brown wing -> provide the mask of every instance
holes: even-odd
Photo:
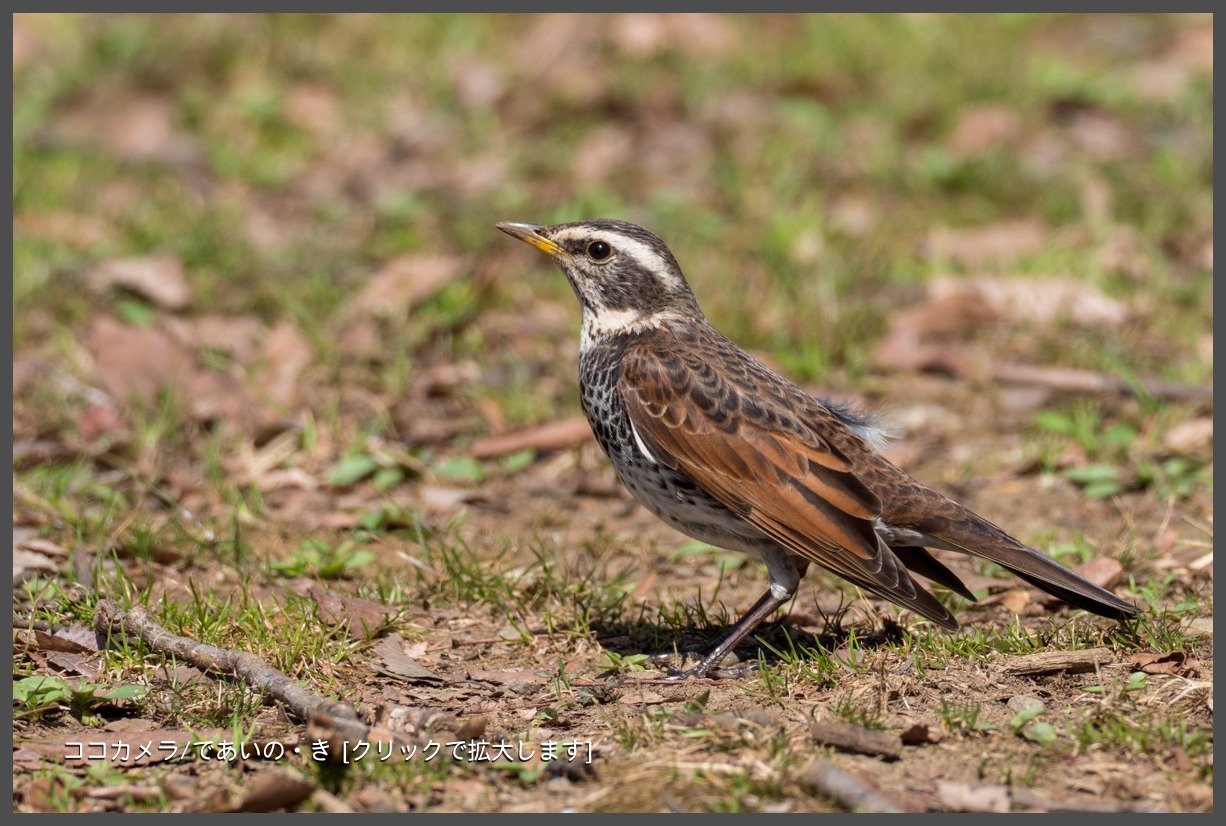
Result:
[[[633,424],[654,458],[688,477],[693,483],[779,544],[873,593],[907,607],[947,628],[957,628],[957,622],[935,598],[917,584],[873,529],[881,508],[880,499],[855,476],[849,459],[791,409],[784,409],[779,394],[755,379],[756,366],[739,362],[726,371],[712,365],[720,352],[714,347],[665,348],[657,339],[648,346],[631,346],[623,357],[618,391]]]

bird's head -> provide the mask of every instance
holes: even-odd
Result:
[[[637,331],[657,326],[670,318],[702,319],[702,314],[675,258],[660,238],[650,231],[631,223],[608,220],[589,220],[546,226],[524,223],[503,222],[496,225],[500,230],[549,254],[558,264],[568,279],[582,306],[584,345],[605,336]]]

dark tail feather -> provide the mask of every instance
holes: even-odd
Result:
[[[897,558],[911,571],[948,588],[968,600],[975,602],[977,598],[952,571],[923,548],[918,546],[890,547]]]
[[[1049,557],[1024,545],[994,525],[966,510],[965,518],[956,522],[949,521],[936,530],[925,530],[929,535],[973,555],[987,559],[1000,565],[1034,586],[1074,606],[1102,616],[1118,620],[1137,616],[1140,612],[1137,607],[1075,573]]]
[[[1139,614],[1139,610],[1136,606],[1116,598],[1109,603],[1104,600],[1086,596],[1080,593],[1061,587],[1019,570],[1009,568],[1021,579],[1071,605],[1108,618],[1119,620],[1133,618]]]

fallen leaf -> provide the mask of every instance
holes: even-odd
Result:
[[[284,99],[284,109],[287,120],[299,128],[321,135],[325,135],[336,131],[341,124],[342,106],[336,94],[326,86],[311,84],[299,84],[289,90]]]
[[[392,634],[375,646],[373,650],[379,660],[375,665],[375,670],[388,676],[411,682],[444,683],[445,679],[427,669],[407,654],[405,650],[406,642],[397,634]]]
[[[402,255],[387,262],[370,278],[365,287],[354,300],[352,306],[360,314],[382,317],[392,317],[400,315],[429,298],[464,271],[463,260],[455,256],[421,253],[411,253]]]
[[[111,396],[125,401],[134,396],[150,402],[163,386],[180,384],[191,370],[192,360],[187,351],[167,333],[159,329],[125,325],[110,316],[102,315],[93,321],[86,344],[94,359],[94,374],[98,381]]]
[[[1167,674],[1185,677],[1195,676],[1200,673],[1200,663],[1196,658],[1183,651],[1174,651],[1169,653],[1149,652],[1142,652],[1134,653],[1130,658],[1130,666],[1133,671],[1139,671],[1149,674]]]
[[[102,664],[100,655],[93,653],[79,653],[57,652],[47,656],[47,663],[62,673],[93,678],[100,676]]]
[[[1019,136],[1022,125],[1021,119],[1015,107],[1000,105],[971,105],[961,111],[949,138],[949,147],[954,154],[963,158],[976,157],[995,149],[1006,147]]]
[[[976,307],[973,318],[1014,322],[1020,321],[1049,326],[1058,321],[1066,321],[1083,326],[1115,328],[1123,324],[1129,316],[1127,307],[1090,284],[1061,277],[1024,277],[1004,278],[982,277],[970,279],[939,277],[929,283],[929,301],[935,305],[959,303]]]
[[[80,640],[56,633],[50,633],[39,630],[34,630],[33,635],[35,644],[39,650],[73,653],[98,652],[98,647],[93,632],[89,631],[88,640]]]
[[[14,547],[37,552],[50,556],[64,558],[68,557],[68,551],[55,543],[49,540],[32,535],[32,530],[14,527]],[[19,532],[26,532],[30,535],[19,534]]]
[[[1030,603],[1032,599],[1031,592],[1026,589],[1012,589],[1000,595],[998,603],[1009,611],[1016,614],[1022,614]]]
[[[209,349],[225,353],[236,363],[247,367],[254,363],[259,352],[259,343],[266,335],[266,326],[256,317],[212,314],[205,315],[189,319],[174,317],[162,319],[166,328],[182,345],[191,350]]]
[[[611,36],[614,43],[619,49],[634,58],[645,58],[664,51],[673,51],[693,57],[715,57],[726,53],[737,41],[736,33],[720,15],[706,13],[690,13],[648,14],[639,13],[619,15],[613,18]]]
[[[236,812],[271,812],[276,810],[289,808],[309,797],[315,789],[315,784],[283,770],[272,769],[257,771],[243,789],[243,801],[229,811]]]
[[[35,576],[42,572],[53,572],[58,570],[58,566],[53,560],[42,554],[15,548],[13,554],[13,582],[22,582]]]
[[[468,679],[483,682],[487,682],[502,685],[517,682],[527,682],[537,684],[543,684],[545,679],[532,670],[502,671],[491,671],[476,669],[467,670]]]
[[[372,633],[383,626],[387,621],[401,613],[401,607],[381,603],[363,598],[344,596],[316,587],[308,590],[308,595],[315,600],[320,620],[325,622],[345,625],[346,632],[351,639],[360,640],[369,639]]]
[[[1213,438],[1213,420],[1209,417],[1196,417],[1181,422],[1171,428],[1164,440],[1164,445],[1173,452],[1185,454],[1202,454],[1211,449]]]
[[[178,117],[177,102],[166,96],[155,94],[130,94],[120,97],[101,95],[73,107],[54,125],[53,138],[66,143],[99,145],[116,157],[127,160],[196,165],[202,163],[203,155],[195,140],[178,130],[176,122]]]
[[[1007,787],[995,785],[976,785],[940,780],[937,784],[938,796],[944,809],[957,812],[983,812],[1002,813],[1011,811],[1012,803]]]
[[[109,223],[97,216],[63,212],[41,213],[32,213],[24,212],[14,218],[14,234],[18,237],[25,236],[81,248],[86,248],[105,243],[113,239],[115,234],[114,229]]]
[[[1081,576],[1099,586],[1109,590],[1118,585],[1122,578],[1123,572],[1123,566],[1115,558],[1100,556],[1078,565],[1074,570]]]
[[[933,230],[928,240],[928,251],[933,258],[950,260],[969,267],[978,267],[990,264],[1002,265],[1011,263],[1025,256],[1034,254],[1043,250],[1049,239],[1049,231],[1036,220],[1023,219],[966,229],[940,228]]]
[[[123,432],[123,422],[114,406],[109,403],[97,403],[89,405],[75,417],[75,423],[82,440],[88,443],[93,442],[103,436],[111,436]]]
[[[313,361],[314,352],[306,338],[294,323],[288,320],[281,320],[263,341],[263,354],[266,367],[260,374],[262,386],[270,398],[290,409],[297,409],[302,403],[300,375]]]
[[[123,288],[142,296],[158,306],[171,311],[183,310],[190,303],[191,293],[182,263],[176,257],[169,255],[152,255],[108,260],[94,267],[85,274],[86,285],[97,294],[115,287]]]
[[[620,705],[653,705],[662,703],[666,701],[664,697],[655,691],[644,689],[628,692],[621,696],[618,701]]]
[[[915,723],[903,729],[899,734],[901,742],[905,745],[914,745],[935,744],[941,742],[943,736],[940,731],[925,724]]]

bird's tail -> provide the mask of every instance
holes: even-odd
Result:
[[[1074,606],[1105,617],[1121,620],[1137,616],[1140,611],[1137,607],[1070,570],[1051,558],[1023,544],[993,524],[966,509],[949,502],[957,510],[946,515],[931,517],[913,527],[935,541],[929,547],[940,547],[980,557],[996,563],[1032,585]]]

